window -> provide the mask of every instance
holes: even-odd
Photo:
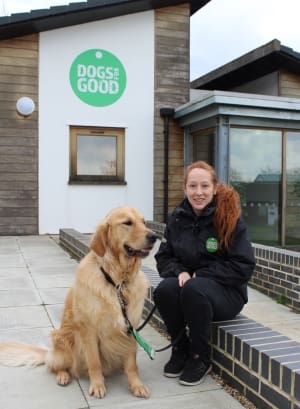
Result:
[[[300,143],[300,132],[286,132],[285,136],[286,144],[286,178],[285,197],[286,217],[284,226],[285,242],[286,245],[294,245],[300,243],[300,165],[299,161]]]
[[[251,241],[263,244],[286,246],[300,244],[300,167],[298,157],[298,153],[300,149],[300,132],[270,129],[240,128],[230,127],[229,155],[230,167],[229,181],[239,192],[241,199],[243,217],[247,224]]]
[[[93,184],[97,183],[106,184],[125,184],[124,177],[125,135],[124,129],[117,128],[75,127],[70,127],[70,176],[69,183],[80,183]]]

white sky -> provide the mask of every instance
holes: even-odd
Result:
[[[200,76],[239,57],[244,54],[276,38],[284,45],[292,48],[300,53],[300,27],[299,23],[300,9],[300,0],[212,0],[191,18],[191,80]],[[24,11],[45,8],[52,6],[77,2],[85,0],[0,0],[0,15],[7,15]]]
[[[299,23],[300,9],[300,0],[212,0],[191,18],[191,80],[196,78],[235,59],[248,52],[276,38],[284,45],[300,53],[300,27]]]

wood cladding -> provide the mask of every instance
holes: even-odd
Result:
[[[26,36],[0,41],[0,235],[38,234],[38,119],[37,110],[38,88],[38,34]],[[19,116],[16,110],[16,103],[19,98],[24,96],[32,98],[36,105],[36,110],[31,117],[25,118]]]
[[[285,97],[300,98],[300,76],[292,73],[285,70],[281,70],[280,72],[279,81],[279,95],[283,97]]]
[[[154,220],[163,222],[164,180],[164,121],[160,114],[160,108],[175,108],[189,101],[189,46],[190,14],[189,4],[184,4],[179,6],[169,7],[155,10],[155,82],[154,143]],[[168,181],[168,208],[169,212],[177,205],[182,198],[182,188],[178,189],[178,182],[182,182],[183,176],[183,131],[171,118],[169,130],[169,158]]]

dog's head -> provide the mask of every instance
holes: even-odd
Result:
[[[127,207],[118,207],[120,208],[113,209],[98,226],[91,240],[90,247],[98,256],[103,256],[108,249],[116,256],[123,255],[130,257],[134,257],[143,258],[148,256],[158,236],[153,231],[146,227],[144,218],[135,208]]]

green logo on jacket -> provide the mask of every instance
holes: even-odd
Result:
[[[208,238],[206,241],[205,247],[206,245],[206,249],[209,253],[213,253],[217,251],[218,249],[218,242],[216,238],[212,237]]]

